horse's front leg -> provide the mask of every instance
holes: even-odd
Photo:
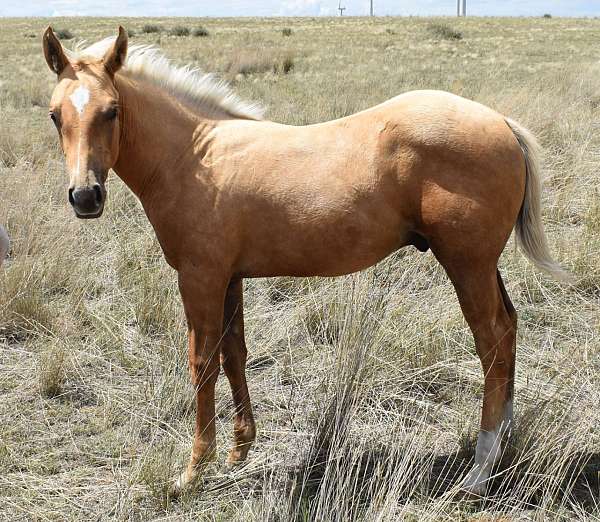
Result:
[[[220,344],[221,358],[221,364],[230,384],[235,409],[234,420],[234,444],[226,460],[229,465],[238,464],[245,460],[256,435],[255,425],[245,373],[247,354],[244,335],[243,297],[243,286],[242,279],[231,281],[225,298],[223,334]]]
[[[190,459],[186,469],[177,480],[172,490],[172,494],[177,495],[187,485],[194,481],[206,463],[214,459],[216,454],[215,411],[215,386],[219,372],[219,345],[222,334],[224,300],[229,278],[218,271],[195,267],[194,270],[180,270],[179,275],[179,286],[188,323],[188,360],[191,380],[196,392],[196,420],[194,440]]]

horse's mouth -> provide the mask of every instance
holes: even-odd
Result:
[[[103,213],[104,207],[103,205],[99,210],[94,212],[88,213],[81,213],[74,209],[75,215],[78,219],[95,219],[101,217]]]

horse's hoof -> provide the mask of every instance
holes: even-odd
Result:
[[[197,459],[195,464],[189,463],[185,470],[173,483],[169,490],[169,496],[172,498],[176,498],[185,490],[194,484],[203,473],[210,462],[215,461],[217,456],[215,448],[207,452],[202,457]]]
[[[199,468],[191,469],[190,470],[190,466],[183,472],[179,476],[173,483],[170,488],[168,493],[170,498],[176,498],[180,496],[182,492],[188,489],[196,483],[198,479],[201,474]],[[204,467],[202,465],[202,470]]]
[[[187,481],[184,476],[187,472],[183,472],[172,484],[168,491],[168,496],[173,499],[178,498],[181,494],[187,483]]]
[[[479,501],[486,495],[487,487],[487,481],[489,477],[489,473],[483,473],[478,469],[472,469],[463,480],[459,490],[458,497],[463,500],[474,501]]]
[[[242,455],[237,451],[231,450],[224,464],[229,468],[233,468],[242,464],[246,459],[246,455]]]
[[[239,446],[235,446],[230,450],[225,463],[227,467],[231,468],[239,465],[243,463],[247,458],[251,443],[247,443]]]

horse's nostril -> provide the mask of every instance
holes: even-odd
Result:
[[[103,195],[101,190],[100,185],[94,185],[94,189],[96,200],[96,201],[99,205],[102,203],[103,199]]]
[[[70,204],[72,205],[76,204],[75,203],[74,199],[73,194],[74,189],[73,188],[69,188],[68,193],[68,199]]]

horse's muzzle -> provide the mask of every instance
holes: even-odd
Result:
[[[84,187],[69,188],[69,200],[74,210],[77,217],[81,219],[91,219],[100,217],[103,211],[105,198],[105,189],[98,183],[93,184],[95,185]]]

